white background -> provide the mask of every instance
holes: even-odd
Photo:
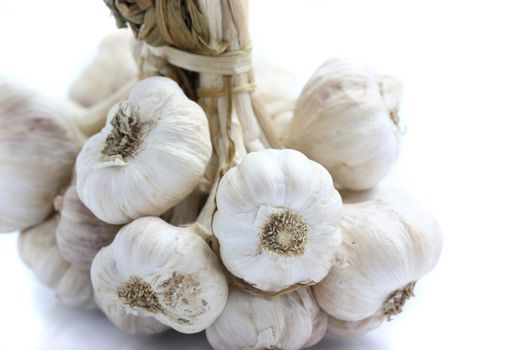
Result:
[[[415,298],[408,302],[405,312],[378,330],[360,339],[344,342],[327,339],[314,349],[420,350],[447,349],[524,349],[525,207],[524,169],[525,133],[525,9],[520,1],[327,1],[271,1],[253,0],[251,6],[252,36],[256,53],[285,65],[305,80],[324,59],[336,55],[351,56],[401,78],[405,87],[401,115],[408,128],[399,162],[387,182],[398,184],[416,194],[440,220],[445,238],[443,257],[436,269],[417,284]],[[30,1],[0,0],[0,75],[16,78],[54,97],[64,97],[69,84],[91,58],[100,38],[112,29],[114,23],[102,1]],[[59,305],[51,292],[40,286],[16,256],[16,234],[0,235],[0,349],[208,349],[203,334],[186,336],[173,333],[151,338],[126,335],[113,327],[101,314],[70,309]]]

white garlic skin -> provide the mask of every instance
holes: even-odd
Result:
[[[175,227],[155,217],[146,217],[134,221],[121,229],[112,243],[99,252],[92,263],[91,274],[96,297],[100,307],[106,314],[110,313],[109,306],[116,305],[125,308],[127,312],[139,316],[152,317],[182,333],[194,333],[202,331],[214,321],[222,311],[227,300],[228,290],[227,282],[218,259],[208,245],[188,228]],[[147,290],[150,297],[147,303],[139,304],[138,289],[133,286],[140,285],[141,290]]]
[[[324,337],[327,327],[327,317],[317,305],[311,292],[307,287],[288,294],[271,298],[261,298],[235,288],[231,288],[226,307],[220,316],[206,331],[207,339],[214,350],[247,350],[252,349],[256,350],[269,349],[300,349],[314,345]]]
[[[410,197],[398,193],[394,195],[382,194],[374,200],[355,204],[345,204],[340,224],[343,240],[337,263],[325,279],[312,288],[317,300],[322,309],[335,318],[343,321],[358,322],[371,317],[387,318],[394,315],[386,315],[383,309],[386,300],[395,292],[418,280],[432,269],[438,261],[442,246],[442,240],[440,228],[432,216]]]
[[[73,185],[61,196],[58,210],[60,211],[59,221],[56,233],[56,240],[62,256],[73,265],[81,269],[85,269],[89,270],[91,263],[95,256],[102,247],[111,243],[121,226],[108,224],[98,219],[80,200],[76,191],[76,186]]]
[[[24,231],[19,235],[18,244],[19,256],[26,265],[31,268],[36,278],[44,285],[52,289],[56,294],[59,300],[66,305],[75,307],[94,308],[93,292],[89,275],[89,271],[79,269],[73,266],[61,256],[55,238],[55,233],[58,222],[57,216],[54,216],[41,224]]]
[[[216,198],[217,208],[213,222],[213,230],[220,244],[221,257],[224,264],[231,273],[256,288],[265,291],[277,292],[298,284],[309,284],[318,282],[326,276],[332,265],[335,254],[341,243],[338,223],[341,216],[342,204],[340,195],[335,189],[329,173],[319,164],[310,160],[299,152],[292,150],[269,150],[249,153],[237,167],[230,169],[224,176],[219,185]],[[273,238],[276,248],[272,248],[269,234],[265,239],[264,232],[275,216],[287,212],[297,218],[290,227],[277,228],[278,234]],[[307,230],[297,235],[293,232],[302,232],[295,229],[307,226]]]
[[[124,224],[143,216],[159,216],[185,198],[199,183],[211,155],[211,145],[207,119],[202,109],[195,103],[187,98],[175,82],[167,78],[153,77],[140,81],[133,89],[126,104],[114,107],[109,114],[107,123],[103,130],[86,141],[77,159],[76,165],[77,183],[77,191],[81,200],[99,219],[112,224]],[[133,114],[139,119],[140,131],[137,135],[138,139],[134,144],[137,148],[130,156],[125,157],[120,154],[103,154],[109,134],[113,132],[112,120],[119,112],[120,107],[124,108],[124,113],[128,115]]]
[[[108,35],[100,42],[95,57],[84,69],[81,74],[72,84],[68,92],[69,98],[85,107],[90,107],[103,100],[115,92],[129,81],[137,76],[137,66],[132,54],[132,46],[134,39],[131,30],[118,30]]]
[[[398,95],[388,93],[386,100],[382,93],[395,90],[391,77],[388,83],[387,90],[383,90],[381,80],[370,68],[359,65],[347,59],[331,59],[324,63],[313,75],[304,87],[296,104],[294,117],[285,132],[285,142],[288,147],[299,150],[312,159],[317,161],[326,167],[332,175],[336,183],[343,189],[360,190],[370,189],[386,176],[398,155],[400,137],[398,127],[393,121],[391,115],[397,115]]]
[[[142,316],[134,314],[130,312],[120,305],[116,304],[111,305],[105,305],[104,310],[105,314],[111,322],[124,332],[140,335],[152,335],[162,333],[166,331],[170,328],[157,320],[153,317],[149,316]],[[99,305],[101,304],[95,297],[95,302]]]
[[[43,222],[53,211],[53,200],[60,190],[67,185],[71,175],[76,155],[81,147],[79,135],[62,110],[49,101],[17,85],[0,79],[0,162],[1,166],[0,177],[0,232],[9,232],[25,229]]]
[[[362,320],[358,321],[342,321],[328,315],[328,333],[341,338],[353,338],[358,337],[376,329],[382,324],[384,318],[381,314],[380,316],[371,316]]]

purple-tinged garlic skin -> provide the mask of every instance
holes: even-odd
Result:
[[[15,84],[0,79],[0,232],[9,232],[25,229],[43,222],[53,212],[53,199],[69,182],[77,153],[81,146],[81,136],[64,111],[56,105],[40,96]]]

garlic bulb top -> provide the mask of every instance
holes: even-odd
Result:
[[[55,201],[55,205],[60,212],[59,222],[56,232],[56,240],[61,254],[65,259],[78,268],[89,269],[92,261],[99,250],[104,246],[108,245],[113,239],[121,226],[108,224],[95,217],[91,211],[83,205],[79,198],[76,189],[75,185],[69,187],[63,196],[59,196]]]
[[[203,330],[215,320],[224,308],[228,293],[228,286],[217,257],[205,242],[188,228],[177,228],[155,217],[146,217],[134,221],[121,229],[112,243],[99,252],[92,263],[91,274],[96,297],[100,307],[106,314],[110,314],[112,305],[118,305],[136,316],[152,317],[182,333],[195,333]]]
[[[416,203],[406,196],[382,194],[374,200],[361,203],[344,205],[343,216],[340,225],[343,237],[343,243],[338,262],[324,280],[313,288],[317,300],[322,308],[329,314],[339,320],[354,322],[365,320],[369,318],[389,318],[400,312],[406,300],[412,296],[415,282],[432,269],[437,262],[441,251],[442,243],[440,231],[434,219]]]
[[[247,350],[252,349],[256,350],[269,349],[299,349],[311,346],[319,342],[326,333],[327,325],[327,316],[319,308],[312,294],[307,287],[288,294],[271,298],[261,298],[232,287],[230,292],[226,306],[222,314],[206,331],[207,339],[214,350]]]
[[[224,176],[219,185],[216,198],[217,210],[213,222],[213,230],[220,244],[220,252],[224,265],[234,275],[255,288],[265,291],[277,292],[300,284],[305,285],[319,282],[330,271],[335,253],[341,241],[338,225],[342,208],[341,197],[335,189],[329,173],[319,164],[310,160],[300,153],[292,150],[266,150],[248,154],[237,167],[230,169]]]
[[[69,263],[61,256],[55,240],[55,233],[58,223],[57,216],[53,217],[44,222],[21,233],[18,240],[18,248],[20,257],[27,266],[32,269],[35,276],[40,282],[54,291],[61,302],[69,306],[90,308],[94,307],[93,290],[91,286],[89,271],[79,269]]]
[[[130,30],[118,30],[105,37],[100,43],[95,58],[84,69],[81,74],[72,84],[68,92],[69,98],[86,107],[90,107],[103,100],[118,90],[137,75],[137,66],[132,54],[132,46],[134,39]]]
[[[8,232],[24,229],[40,223],[50,215],[53,209],[53,201],[58,192],[68,184],[76,155],[80,147],[79,135],[64,113],[51,103],[33,93],[11,83],[0,81],[0,232]]]
[[[76,167],[77,177],[77,190],[82,202],[100,219],[111,224],[123,224],[139,217],[162,214],[182,200],[197,186],[211,156],[211,145],[206,116],[201,108],[191,100],[187,99],[176,83],[167,78],[153,77],[139,82],[132,90],[127,101],[115,106],[109,113],[107,124],[101,132],[93,136],[86,142],[77,159]]]
[[[318,161],[328,169],[337,184],[344,189],[360,190],[372,188],[386,175],[397,157],[399,145],[399,137],[397,113],[399,93],[399,87],[391,77],[383,83],[373,70],[345,59],[332,59],[324,63],[314,74],[304,87],[296,105],[294,117],[286,130],[285,141],[287,146],[299,150],[312,159]]]

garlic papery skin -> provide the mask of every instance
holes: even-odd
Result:
[[[90,107],[103,100],[118,90],[129,81],[135,78],[138,73],[136,64],[132,54],[132,45],[135,41],[130,30],[118,30],[106,36],[100,43],[96,54],[93,60],[84,69],[81,74],[72,84],[68,93],[69,98],[85,107]]]
[[[131,334],[150,335],[158,334],[166,331],[170,328],[151,316],[142,316],[131,313],[124,307],[118,304],[112,305],[105,305],[104,311],[109,320],[120,329]],[[99,301],[95,299],[97,305],[101,305]]]
[[[154,77],[139,81],[132,90],[128,100],[117,105],[110,111],[106,125],[103,130],[86,141],[77,159],[76,165],[77,183],[77,191],[81,200],[99,219],[112,224],[125,224],[137,218],[150,215],[157,216],[162,214],[182,200],[197,186],[204,172],[211,155],[211,144],[206,116],[201,108],[186,97],[176,83],[167,78]]]
[[[60,301],[67,306],[75,307],[79,307],[91,309],[96,307],[93,295],[93,289],[91,283],[90,273],[89,270],[80,269],[70,264],[67,269],[53,289]]]
[[[224,308],[228,293],[227,282],[218,259],[208,245],[188,228],[175,227],[155,217],[146,217],[134,221],[121,229],[112,243],[99,252],[92,263],[91,274],[96,297],[100,308],[108,315],[110,306],[115,305],[125,308],[127,312],[144,317],[152,317],[182,333],[194,333],[202,331],[216,319]]]
[[[258,297],[234,287],[230,291],[227,304],[222,314],[206,331],[206,336],[211,346],[216,350],[245,350],[252,349],[256,350],[269,349],[299,349],[314,345],[325,335],[327,327],[327,316],[319,309],[311,292],[307,287],[288,294],[271,298]]]
[[[9,232],[25,229],[43,222],[52,212],[54,198],[62,188],[66,186],[70,178],[75,159],[81,145],[80,135],[74,128],[63,111],[53,104],[41,97],[16,85],[0,80],[0,232]]]
[[[340,225],[343,241],[338,257],[338,261],[326,278],[313,288],[318,303],[328,314],[341,321],[358,322],[374,316],[388,319],[401,312],[404,304],[413,294],[415,282],[430,271],[438,261],[442,246],[442,239],[440,229],[431,215],[408,196],[398,193],[394,195],[382,194],[374,200],[355,204],[345,204]]]
[[[335,189],[329,173],[319,164],[310,160],[299,152],[292,150],[277,150],[270,149],[248,154],[239,165],[229,170],[219,183],[216,200],[217,208],[213,222],[213,231],[219,241],[221,258],[227,269],[235,276],[256,289],[273,293],[277,293],[295,286],[317,283],[326,276],[332,265],[335,254],[340,245],[341,241],[338,225],[342,209],[341,197]]]
[[[68,306],[90,308],[94,307],[93,292],[91,285],[89,271],[76,268],[64,259],[60,254],[55,238],[55,233],[58,223],[58,219],[56,215],[41,224],[24,231],[20,235],[18,241],[18,248],[20,257],[25,264],[32,270],[36,278],[44,285],[50,288],[54,291],[61,302]]]
[[[342,321],[328,315],[328,333],[336,336],[342,338],[354,338],[360,336],[378,328],[382,323],[384,319],[383,315],[377,316],[371,316],[362,320],[358,321]]]
[[[287,129],[284,137],[286,146],[301,151],[310,158],[324,165],[332,175],[335,181],[342,189],[361,190],[370,189],[386,176],[398,155],[400,136],[397,117],[398,95],[391,93],[393,84],[391,79],[385,86],[389,89],[383,89],[382,82],[373,70],[346,59],[331,59],[324,63],[313,75],[304,87],[296,104],[294,116]]]
[[[76,190],[76,186],[72,185],[67,190],[63,196],[58,197],[55,201],[56,209],[60,211],[59,221],[56,233],[56,240],[62,256],[73,265],[79,268],[89,270],[91,263],[95,256],[102,247],[111,243],[121,226],[108,224],[98,219],[80,200]]]

